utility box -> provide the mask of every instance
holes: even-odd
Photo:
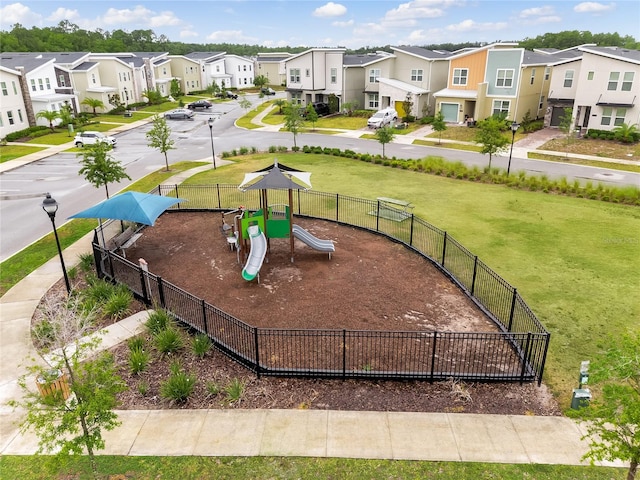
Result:
[[[571,404],[571,408],[576,410],[582,408],[589,406],[592,395],[589,389],[583,389],[574,389]]]

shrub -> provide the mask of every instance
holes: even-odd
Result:
[[[210,349],[212,345],[212,343],[210,339],[207,335],[203,334],[197,334],[193,339],[192,343],[192,347],[194,354],[200,358],[203,358]]]
[[[91,301],[95,304],[100,305],[104,304],[107,300],[115,291],[115,286],[107,281],[97,278],[97,277],[88,279],[89,286],[82,292],[83,299]]]
[[[137,375],[144,371],[147,367],[150,360],[150,356],[148,352],[142,348],[130,350],[129,355],[128,363],[131,374]]]
[[[206,389],[209,394],[209,395],[214,396],[218,395],[221,391],[222,390],[220,386],[217,382],[211,381],[206,383]]]
[[[150,314],[148,319],[145,324],[148,332],[154,335],[168,328],[173,325],[174,318],[168,311],[163,309],[159,309]]]
[[[191,373],[187,373],[183,370],[178,362],[173,362],[170,367],[170,375],[168,379],[161,384],[160,392],[163,397],[177,403],[184,403],[188,398],[195,387],[196,379],[195,375]]]
[[[84,253],[79,255],[79,261],[78,265],[80,269],[83,273],[87,273],[93,270],[94,262],[94,258],[92,254],[88,253]]]
[[[128,348],[129,346],[130,351],[136,350],[145,348],[144,347],[145,343],[143,338],[139,336],[134,336],[136,337],[130,337],[127,342]]]
[[[240,147],[239,152],[240,155],[244,155],[248,154],[249,150],[247,147]]]
[[[48,134],[51,130],[45,126],[34,126],[28,128],[7,134],[5,138],[7,141],[12,142],[21,139],[25,137],[32,137],[32,138]]]
[[[155,334],[154,339],[156,348],[163,354],[168,354],[179,351],[183,346],[183,340],[180,331],[176,328],[170,327]]]
[[[103,308],[103,313],[115,320],[121,319],[128,315],[131,311],[130,307],[133,300],[133,296],[129,289],[124,285],[118,285],[111,295],[106,301]]]
[[[142,396],[146,396],[149,390],[149,383],[145,380],[141,380],[138,385],[138,391]]]
[[[227,403],[233,404],[238,403],[241,399],[244,393],[245,386],[243,382],[237,378],[233,378],[229,384],[225,387],[225,391],[227,398]]]
[[[272,146],[274,145],[270,146],[269,145],[268,152],[271,153],[276,153],[277,149],[276,146]]]

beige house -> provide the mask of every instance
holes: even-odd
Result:
[[[331,96],[337,97],[340,106],[343,102],[342,97],[343,85],[343,68],[344,48],[312,48],[289,58],[284,62],[287,74],[286,87],[289,101],[305,106],[314,102],[327,102]]]
[[[287,52],[263,52],[256,55],[254,71],[256,76],[260,75],[265,76],[268,80],[268,85],[277,85],[279,86],[286,85],[286,68],[285,61],[293,55]]]

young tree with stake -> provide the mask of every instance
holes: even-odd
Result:
[[[149,147],[158,149],[162,153],[164,154],[166,167],[166,171],[169,171],[168,157],[167,152],[172,149],[175,149],[174,140],[170,138],[171,130],[168,125],[165,118],[159,115],[155,115],[152,122],[152,128],[145,134],[149,142]]]
[[[132,180],[122,165],[119,161],[113,159],[110,154],[112,147],[105,142],[98,142],[94,144],[86,146],[81,153],[77,153],[77,157],[82,157],[81,162],[82,166],[79,172],[90,183],[97,188],[104,186],[107,199],[109,196],[108,183],[117,182],[124,179]]]

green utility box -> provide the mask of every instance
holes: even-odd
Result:
[[[574,389],[571,404],[571,408],[576,410],[585,407],[589,406],[591,398],[591,393],[589,389],[583,389]]]

